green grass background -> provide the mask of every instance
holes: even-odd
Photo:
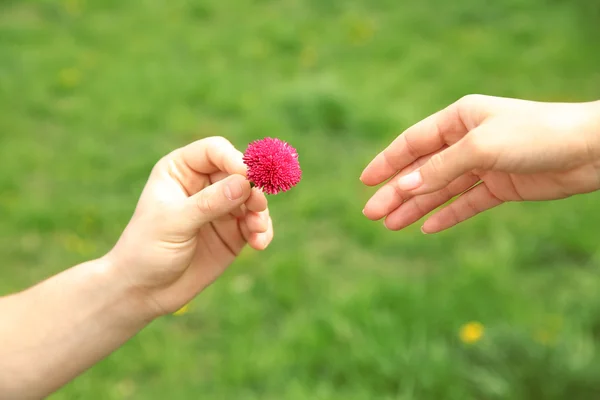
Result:
[[[209,135],[223,135],[242,150],[253,139],[275,135],[298,147],[304,173],[303,182],[291,192],[270,198],[277,237],[266,253],[246,251],[217,283],[195,300],[188,314],[159,319],[111,356],[54,395],[50,399],[291,399],[594,399],[600,397],[600,196],[596,194],[550,203],[504,205],[444,233],[425,237],[417,225],[395,234],[361,216],[361,208],[373,190],[363,187],[357,178],[369,159],[408,126],[469,92],[552,101],[580,101],[600,98],[600,7],[586,0],[433,0],[409,1],[387,0],[88,0],[0,0],[0,295],[20,290],[69,266],[103,254],[114,243],[127,222],[152,165],[170,150]],[[480,321],[486,329],[481,341],[467,346],[458,339],[459,328],[470,321]]]

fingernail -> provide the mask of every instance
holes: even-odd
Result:
[[[406,191],[412,190],[418,188],[423,183],[422,176],[419,170],[416,170],[400,178],[397,183],[399,188]]]
[[[427,235],[429,233],[425,232],[423,225],[420,229],[423,234]]]
[[[362,212],[362,214],[366,216],[365,211],[365,209],[363,209]]]
[[[230,200],[236,200],[240,198],[243,194],[243,189],[241,185],[238,183],[232,182],[228,184],[227,184],[224,190],[225,194],[226,197]]]

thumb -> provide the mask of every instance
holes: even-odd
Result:
[[[187,199],[188,204],[185,206],[188,209],[189,221],[195,229],[203,225],[227,214],[244,204],[251,194],[251,187],[249,182],[243,175],[234,174],[209,186]]]
[[[481,152],[474,147],[472,137],[472,132],[454,144],[439,153],[435,154],[424,164],[418,169],[406,175],[396,178],[395,185],[399,190],[407,192],[413,195],[425,194],[440,190],[462,175],[482,166],[482,161]]]

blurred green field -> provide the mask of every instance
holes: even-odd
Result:
[[[0,0],[0,295],[19,290],[78,262],[102,255],[114,243],[127,222],[152,165],[170,150],[204,136],[223,135],[242,150],[251,139],[276,135],[298,148],[305,178],[292,192],[270,198],[277,238],[266,253],[246,251],[219,281],[193,302],[187,314],[159,319],[109,358],[54,395],[50,399],[234,399],[238,400],[371,399],[600,399],[600,194],[551,203],[505,205],[440,235],[422,236],[418,225],[394,234],[361,216],[361,208],[373,190],[362,186],[357,177],[371,157],[406,127],[467,93],[479,93],[543,100],[580,101],[600,98],[600,7],[583,0],[424,0],[417,2],[390,0],[173,0],[166,2],[150,0]],[[473,343],[464,343],[459,333],[467,325]]]

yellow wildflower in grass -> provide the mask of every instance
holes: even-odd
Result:
[[[74,88],[80,83],[81,79],[81,75],[80,71],[76,68],[66,68],[61,70],[59,74],[59,82],[62,87],[69,88]]]
[[[467,344],[472,344],[478,342],[483,337],[484,331],[484,327],[481,323],[474,321],[468,323],[463,325],[460,330],[459,335],[461,341]]]
[[[184,315],[190,311],[190,305],[189,303],[185,305],[178,310],[173,313],[173,315],[178,316]]]

